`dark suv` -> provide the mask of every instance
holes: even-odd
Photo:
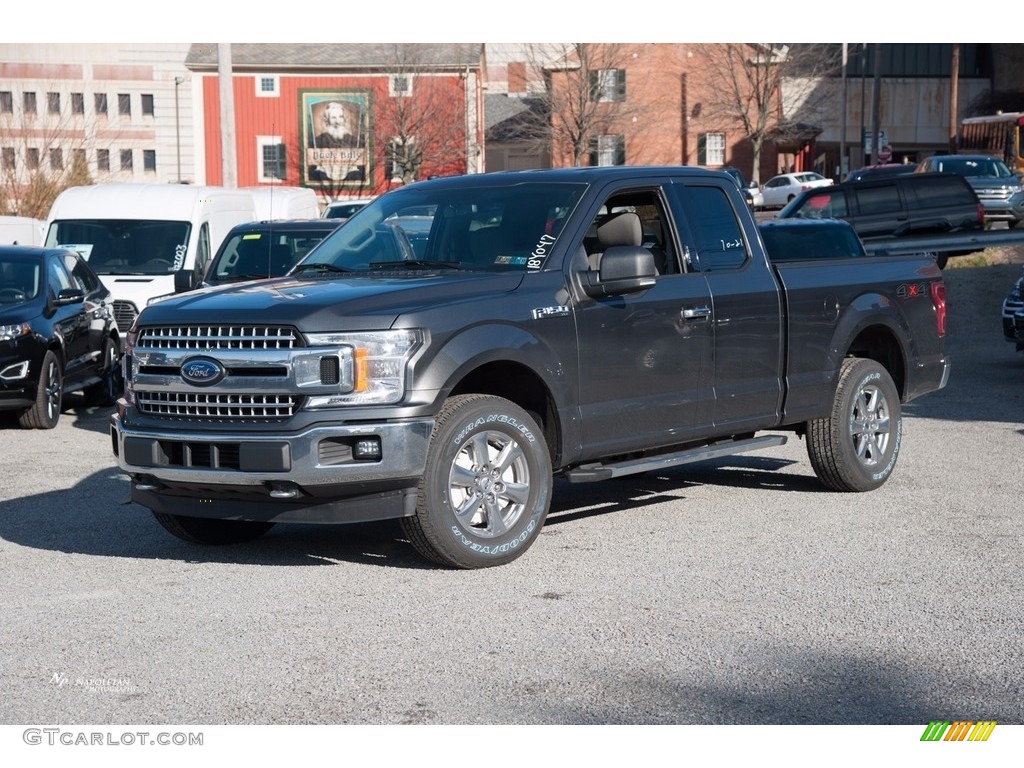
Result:
[[[808,190],[795,199],[778,214],[778,218],[801,218],[808,219],[835,218],[848,221],[862,240],[982,230],[984,223],[984,210],[975,192],[962,176],[945,173],[929,174],[912,174],[850,182]],[[945,264],[945,253],[936,258],[941,267]]]
[[[250,222],[237,225],[230,231],[207,268],[200,286],[210,286],[283,275],[327,236],[344,223],[344,218],[321,218],[306,220],[281,220]],[[192,288],[176,278],[176,293]]]
[[[1019,227],[1024,219],[1024,191],[1019,177],[1011,172],[1003,160],[985,155],[937,155],[925,159],[918,164],[916,173],[930,173],[941,172],[958,174],[966,178],[977,194],[984,208],[986,224],[1002,221],[1012,228]]]
[[[58,423],[64,394],[82,389],[92,405],[112,406],[121,391],[120,341],[111,306],[110,293],[86,262],[74,251],[15,246],[0,247],[0,410],[16,411],[21,427],[51,429]]]

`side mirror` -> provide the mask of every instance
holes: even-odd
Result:
[[[640,292],[655,285],[657,272],[653,255],[648,249],[637,246],[611,246],[602,254],[599,272],[584,272],[583,291],[592,298],[621,295]]]
[[[66,288],[60,290],[57,295],[55,302],[55,306],[64,306],[84,302],[85,295],[83,290],[79,288]]]
[[[179,293],[191,291],[195,287],[194,280],[194,271],[191,269],[180,269],[174,272],[174,289],[175,293]]]

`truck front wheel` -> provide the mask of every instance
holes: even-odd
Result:
[[[266,522],[212,519],[162,513],[153,511],[154,517],[167,531],[179,538],[190,543],[210,545],[224,545],[244,543],[258,538],[268,531],[275,524]]]
[[[506,399],[485,395],[463,395],[450,398],[439,412],[430,443],[424,475],[419,485],[416,516],[402,519],[403,527],[413,546],[424,556],[445,566],[468,569],[506,564],[523,554],[538,536],[548,513],[552,489],[552,470],[549,452],[540,428],[526,411]]]
[[[827,487],[841,491],[868,491],[883,485],[894,470],[900,447],[902,432],[901,408],[898,392],[887,370],[874,360],[860,358],[847,358],[840,368],[831,415],[827,418],[808,421],[807,452],[816,475]]]

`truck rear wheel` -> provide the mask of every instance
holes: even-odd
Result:
[[[827,418],[808,421],[807,452],[816,475],[829,488],[841,491],[868,491],[883,485],[894,470],[900,447],[902,432],[901,408],[898,392],[887,370],[874,360],[861,358],[847,358],[840,368],[831,415]]]
[[[169,532],[179,538],[190,543],[213,545],[224,545],[244,543],[258,538],[268,531],[275,524],[267,522],[212,519],[162,513],[153,511],[153,516]]]
[[[527,412],[508,400],[488,395],[464,395],[450,398],[439,412],[430,442],[425,472],[419,486],[416,516],[402,519],[403,528],[416,550],[427,558],[447,566],[468,569],[506,564],[523,554],[537,538],[547,516],[552,490],[552,471],[550,455],[541,430]]]

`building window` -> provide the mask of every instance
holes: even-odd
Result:
[[[37,110],[36,92],[25,92],[23,95],[24,112],[27,114],[36,114]]]
[[[118,94],[118,109],[119,115],[126,116],[131,116],[131,107],[130,94],[122,94]]]
[[[100,171],[110,172],[110,151],[107,149],[97,149],[97,169]]]
[[[2,152],[2,170],[12,172],[16,170],[16,153],[14,147],[3,147]]]
[[[59,115],[61,111],[61,100],[59,92],[47,92],[47,108],[48,114],[55,115]]]
[[[725,163],[725,133],[707,133],[698,135],[698,165],[703,166],[719,166]]]
[[[154,98],[153,94],[141,94],[141,104],[142,114],[145,116],[154,116]]]
[[[122,171],[129,171],[133,170],[133,151],[130,149],[124,149],[120,151],[120,166]]]
[[[40,152],[38,148],[27,148],[27,167],[31,170],[38,170],[40,162]]]
[[[97,115],[101,115],[106,116],[108,108],[107,103],[107,95],[104,93],[98,93],[94,95],[95,111]]]
[[[261,76],[256,78],[256,96],[261,97],[273,97],[279,95],[278,78],[273,76]]]
[[[0,91],[0,113],[13,114],[13,95],[11,91]]]
[[[71,93],[71,110],[73,114],[84,114],[85,109],[84,106],[84,93]]]
[[[49,151],[49,160],[51,169],[57,171],[62,170],[64,166],[63,159],[63,154],[61,148],[51,148]]]
[[[412,87],[412,76],[407,74],[393,75],[389,77],[389,96],[394,97],[403,97],[411,95]]]
[[[625,164],[625,141],[623,135],[600,135],[591,139],[590,165],[595,166],[612,166]]]
[[[73,168],[87,169],[87,158],[85,149],[77,148],[73,150]]]
[[[144,171],[156,173],[156,154],[155,150],[143,150]]]
[[[280,136],[257,136],[257,161],[260,172],[260,181],[267,182],[286,179],[287,164],[286,157],[286,145],[282,143]]]
[[[592,101],[611,101],[620,102],[625,100],[626,84],[626,71],[621,69],[603,69],[589,72]]]

